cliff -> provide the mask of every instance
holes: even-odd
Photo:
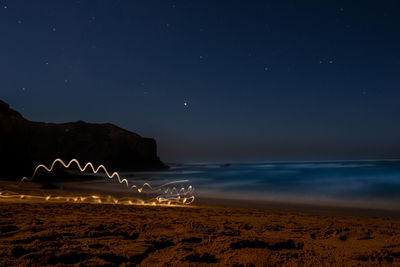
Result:
[[[49,166],[56,157],[68,161],[75,157],[83,164],[90,161],[96,165],[103,164],[110,171],[128,171],[166,168],[157,155],[157,149],[155,140],[150,138],[144,138],[137,134],[123,129],[111,124],[102,124],[86,123],[81,121],[61,124],[34,122],[27,120],[19,113],[11,109],[8,104],[0,100],[0,158],[1,178],[19,178],[23,176],[30,176],[37,164],[45,164]]]

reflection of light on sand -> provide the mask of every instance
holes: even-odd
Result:
[[[119,173],[114,172],[110,175],[104,165],[99,165],[96,169],[90,161],[82,168],[78,160],[73,158],[67,165],[62,159],[57,158],[53,162],[50,168],[42,164],[38,165],[35,169],[31,178],[23,177],[20,182],[33,180],[38,170],[42,168],[49,172],[53,171],[54,167],[57,162],[61,164],[66,168],[70,167],[72,163],[75,163],[81,172],[83,172],[90,167],[93,173],[96,174],[100,171],[103,170],[106,175],[109,179],[113,179],[116,177],[120,184],[124,183],[129,190],[134,190],[138,193],[148,193],[159,194],[153,200],[152,204],[164,204],[168,205],[175,204],[185,204],[185,205],[193,203],[195,198],[193,194],[194,188],[190,185],[186,188],[184,187],[178,188],[174,185],[188,182],[188,180],[182,180],[169,182],[159,186],[153,187],[148,183],[144,183],[141,187],[136,185],[129,185],[128,179],[121,179]],[[67,202],[71,199],[76,202],[84,202],[88,200],[87,198],[83,199],[82,197],[57,197],[60,198],[48,196],[44,198],[47,201],[54,199],[58,200],[62,199]],[[102,200],[100,196],[91,195],[92,203],[105,203],[104,201],[116,204],[121,201],[116,199],[110,200],[111,199]],[[0,194],[0,198],[1,198],[6,195]],[[19,195],[20,198],[24,198],[24,195]],[[143,201],[142,205],[147,203]]]
[[[135,199],[123,198],[119,199],[109,196],[102,196],[92,195],[87,197],[79,196],[50,196],[52,195],[45,196],[35,195],[21,194],[14,192],[9,191],[7,192],[0,192],[0,200],[9,201],[16,201],[20,200],[27,202],[42,202],[58,203],[62,202],[77,203],[102,204],[127,205],[135,205],[168,206],[181,206],[186,203],[167,201],[169,202],[161,201],[156,200],[158,199],[153,199],[146,201],[139,199]]]

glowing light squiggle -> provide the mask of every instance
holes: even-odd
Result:
[[[170,204],[172,203],[191,204],[194,200],[194,194],[193,196],[194,188],[190,185],[186,188],[183,187],[179,189],[175,187],[166,187],[170,185],[189,182],[189,180],[182,180],[174,181],[163,184],[159,186],[153,187],[148,183],[144,183],[141,187],[136,185],[129,185],[128,179],[121,179],[121,178],[118,172],[113,172],[110,176],[110,174],[104,165],[99,165],[96,169],[91,162],[86,163],[86,164],[82,169],[82,167],[77,159],[70,160],[67,165],[62,159],[58,158],[53,161],[49,169],[45,164],[39,164],[35,169],[33,173],[31,178],[23,177],[20,182],[21,183],[24,181],[33,181],[39,169],[43,168],[48,172],[52,172],[57,162],[61,164],[66,168],[70,167],[72,163],[75,163],[81,172],[84,172],[90,167],[93,173],[96,174],[100,171],[103,170],[106,175],[109,179],[113,179],[116,177],[120,184],[125,183],[126,187],[131,190],[135,189],[138,193],[142,193],[145,188],[147,188],[146,192],[153,192],[151,193],[160,192],[163,194],[156,197],[156,200],[160,203],[166,203]]]
[[[163,201],[157,203],[157,199],[152,199],[148,201],[144,201],[139,199],[125,198],[119,199],[108,196],[86,195],[88,196],[67,196],[37,195],[21,194],[16,192],[8,191],[0,192],[0,200],[5,201],[16,201],[16,200],[33,202],[37,201],[56,202],[82,203],[97,204],[107,204],[130,205],[139,205],[152,206],[156,205],[169,206],[181,206],[182,202],[161,202]]]

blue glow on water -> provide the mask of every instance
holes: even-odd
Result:
[[[396,160],[388,161],[343,161],[321,162],[278,162],[256,163],[236,163],[226,167],[220,164],[214,163],[171,165],[170,171],[156,172],[134,173],[134,179],[166,180],[175,179],[190,179],[191,183],[195,187],[199,197],[204,196],[221,197],[243,199],[283,200],[312,202],[317,203],[322,200],[327,201],[336,201],[356,204],[361,203],[378,207],[387,206],[393,208],[400,207],[400,161]]]

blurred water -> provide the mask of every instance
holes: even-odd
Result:
[[[321,162],[277,162],[255,163],[234,163],[227,167],[217,163],[171,164],[170,170],[159,172],[149,172],[123,173],[133,183],[139,181],[150,181],[154,183],[162,183],[168,181],[189,179],[191,184],[196,188],[196,197],[212,197],[277,201],[289,201],[318,204],[337,204],[396,209],[400,209],[400,161],[396,160],[386,161],[343,161]]]

